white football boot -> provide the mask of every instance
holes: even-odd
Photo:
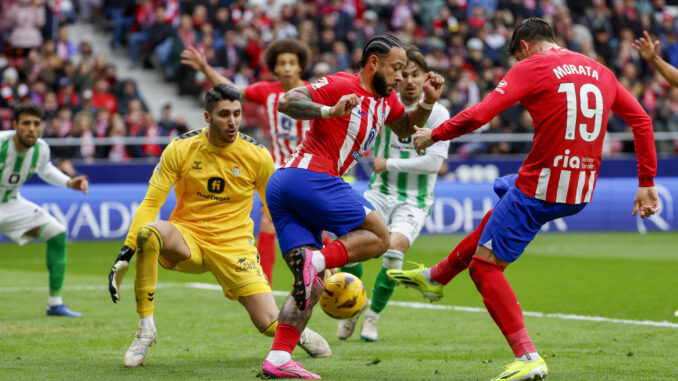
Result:
[[[326,340],[320,335],[314,331],[307,327],[302,332],[299,340],[298,345],[312,357],[317,358],[328,358],[332,356],[332,352],[330,347]]]
[[[379,319],[379,315],[371,310],[369,310],[365,315],[363,320],[361,332],[360,337],[363,341],[373,342],[378,340],[377,325]]]
[[[348,339],[352,335],[354,331],[361,314],[364,311],[365,307],[358,312],[352,317],[347,319],[343,319],[339,321],[338,326],[336,333],[337,338],[344,340]]]
[[[158,337],[156,329],[143,328],[139,328],[133,341],[124,356],[124,363],[125,367],[137,367],[143,365],[146,354],[148,350],[153,344],[157,342]]]

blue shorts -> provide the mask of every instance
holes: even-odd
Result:
[[[575,205],[542,201],[526,195],[514,185],[517,175],[497,178],[494,183],[494,191],[500,198],[493,211],[483,231],[478,246],[484,246],[493,251],[497,258],[509,263],[518,259],[528,245],[534,238],[543,225],[552,220],[576,214],[584,208],[587,204],[579,204]]]
[[[314,245],[319,248],[323,247],[321,234],[323,230],[331,232],[339,236],[346,234],[362,224],[366,217],[374,208],[366,199],[352,189],[352,187],[341,178],[300,168],[283,168],[275,171],[269,180],[266,191],[266,198],[268,206],[276,231],[280,247],[283,254],[297,247],[305,245]]]

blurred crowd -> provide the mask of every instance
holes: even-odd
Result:
[[[554,28],[560,45],[599,60],[613,70],[624,85],[633,93],[652,116],[657,131],[678,131],[678,91],[657,75],[632,47],[633,40],[645,29],[662,41],[667,60],[678,66],[677,9],[664,1],[600,0],[431,0],[423,1],[401,0],[202,0],[187,2],[175,0],[129,0],[112,2],[107,14],[114,23],[112,44],[119,45],[126,39],[131,58],[140,65],[160,67],[168,80],[176,81],[182,93],[198,92],[209,86],[204,77],[181,65],[179,54],[189,44],[205,52],[209,63],[238,84],[245,85],[256,81],[274,79],[262,60],[263,52],[269,42],[279,38],[296,37],[307,43],[313,50],[312,64],[303,77],[311,81],[329,73],[354,70],[365,42],[375,35],[386,32],[395,34],[406,44],[415,44],[425,54],[430,68],[444,74],[446,86],[441,102],[454,114],[477,102],[493,89],[504,74],[516,62],[506,54],[506,46],[514,26],[526,17],[537,16],[546,19]],[[493,120],[480,131],[511,133],[532,131],[531,117],[517,104]],[[453,152],[468,155],[484,153],[503,154],[528,152],[530,142],[496,142],[452,145]],[[607,139],[606,154],[633,151],[633,143]],[[623,121],[615,117],[610,120],[609,132],[631,131]],[[659,152],[678,152],[678,141],[658,141]],[[259,110],[246,113],[248,124],[259,124]]]
[[[46,113],[46,119],[43,137],[52,138],[82,137],[81,143],[76,146],[52,146],[52,155],[59,164],[70,159],[82,159],[89,161],[99,158],[121,163],[133,157],[159,156],[162,146],[155,144],[125,145],[121,143],[109,145],[94,145],[94,137],[112,137],[141,136],[151,138],[164,135],[175,135],[188,130],[183,120],[174,120],[171,116],[171,105],[167,104],[157,119],[150,113],[134,81],[122,78],[115,66],[108,62],[104,55],[95,53],[93,45],[85,39],[76,46],[69,34],[68,24],[78,15],[70,2],[18,1],[1,0],[0,8],[0,130],[12,129],[12,106],[23,99],[30,99],[43,107]],[[70,173],[69,165],[63,165],[62,169]]]
[[[632,46],[633,40],[646,30],[662,42],[662,53],[670,64],[678,66],[678,7],[665,1],[599,0],[315,0],[77,0],[53,2],[0,0],[0,43],[5,54],[0,59],[2,74],[2,98],[0,109],[3,128],[7,128],[7,107],[21,97],[29,97],[44,105],[51,117],[46,136],[152,136],[169,135],[186,128],[185,123],[170,119],[171,109],[157,121],[147,110],[134,82],[118,79],[118,71],[84,42],[77,46],[70,42],[65,24],[77,18],[108,26],[111,48],[127,51],[134,65],[160,70],[167,81],[176,82],[179,93],[198,94],[210,87],[203,75],[180,63],[180,52],[190,44],[203,51],[211,65],[241,86],[261,80],[275,80],[262,59],[266,45],[277,38],[296,37],[306,42],[313,51],[312,63],[303,77],[310,81],[337,71],[354,71],[362,46],[374,35],[386,32],[395,34],[406,44],[415,44],[425,54],[429,67],[445,76],[446,84],[441,102],[453,115],[480,100],[491,91],[515,60],[507,55],[506,47],[514,26],[526,17],[537,16],[546,19],[554,28],[560,45],[599,60],[613,70],[620,80],[638,99],[653,119],[656,131],[678,131],[678,91],[657,75]],[[514,105],[478,132],[507,133],[531,132],[531,117],[520,105]],[[452,144],[450,153],[459,155],[525,153],[530,149],[530,142],[502,142]],[[112,160],[124,160],[127,156],[154,156],[157,150],[147,147],[98,149],[82,148],[76,154],[82,157],[108,157]],[[607,139],[606,155],[633,151],[633,142]],[[245,108],[245,124],[251,126],[264,125],[259,107],[252,105]],[[658,152],[678,154],[678,141],[657,141]],[[615,132],[631,131],[624,122],[615,117],[610,119],[608,131]]]

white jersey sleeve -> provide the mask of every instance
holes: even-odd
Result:
[[[50,149],[46,142],[39,138],[36,146],[40,151],[39,155],[37,173],[42,180],[49,184],[59,186],[66,187],[70,177],[66,175],[52,164],[50,158]]]
[[[443,106],[436,102],[426,124],[427,124],[428,128],[434,129],[450,118],[449,112]],[[439,141],[434,144],[430,147],[425,150],[425,155],[433,155],[448,159],[449,141]]]

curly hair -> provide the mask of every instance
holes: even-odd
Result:
[[[265,55],[265,62],[270,72],[274,72],[277,58],[280,54],[289,53],[295,54],[298,58],[299,64],[303,73],[308,67],[311,54],[310,48],[300,40],[292,38],[287,38],[274,41],[266,48]]]

